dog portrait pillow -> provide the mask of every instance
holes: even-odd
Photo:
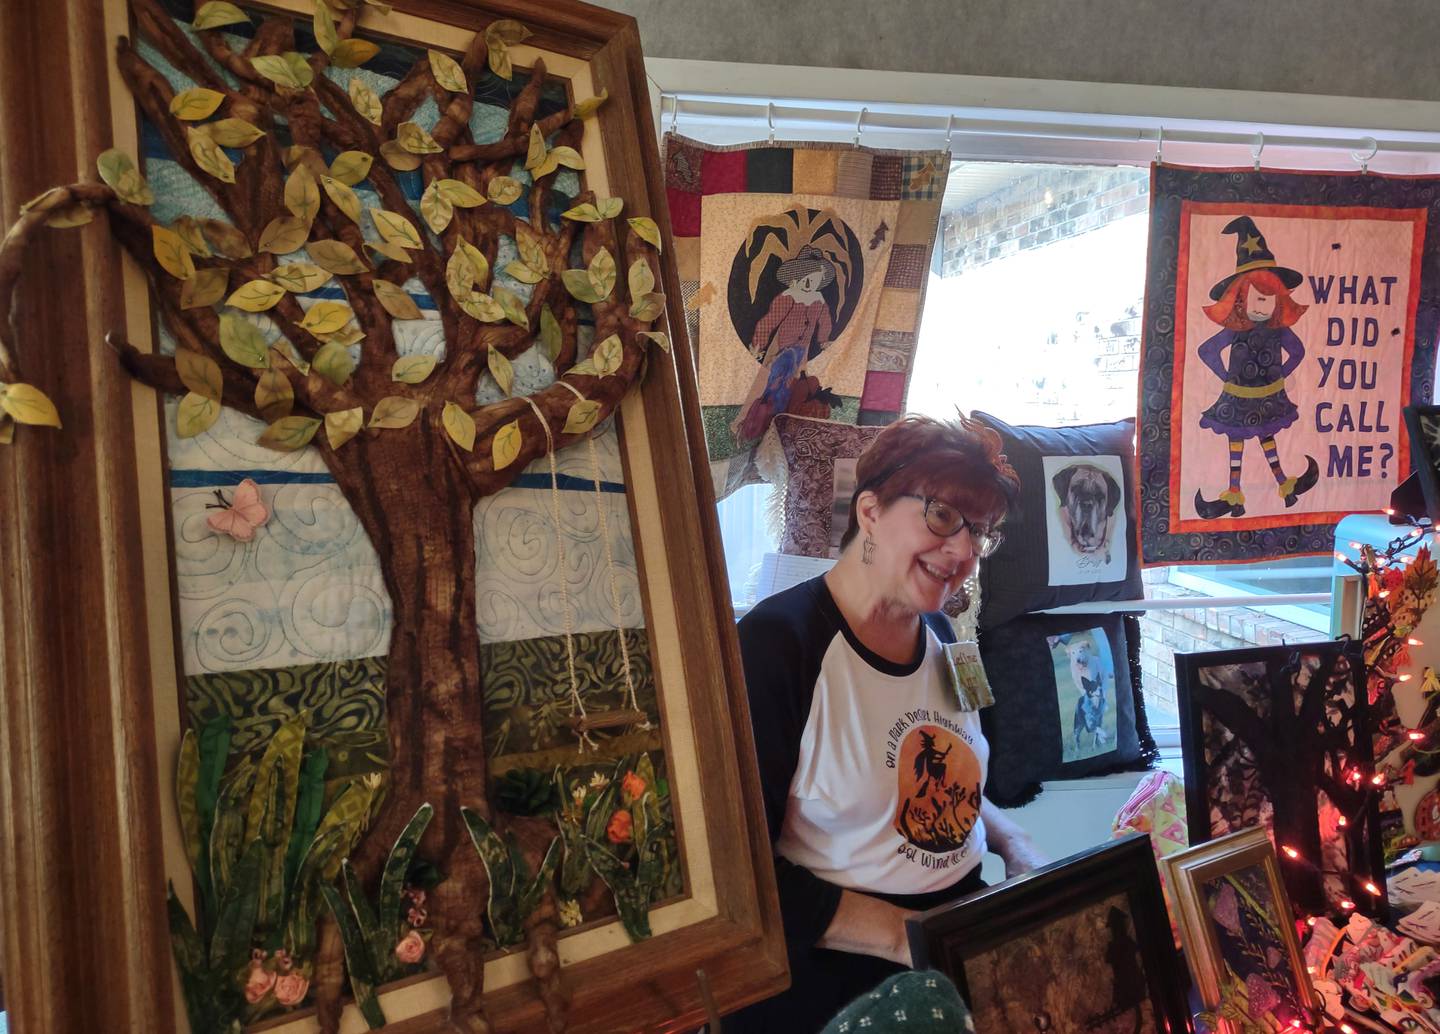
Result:
[[[1034,797],[1045,780],[1080,778],[1111,771],[1149,768],[1158,753],[1148,728],[1140,682],[1138,621],[1119,614],[1028,615],[980,632],[979,649],[996,703],[980,714],[992,750],[986,795],[1002,807],[1020,806]]]
[[[1011,425],[979,411],[973,416],[999,432],[1003,450],[1020,478],[1019,506],[1005,520],[1003,545],[980,565],[983,605],[979,617],[980,628],[991,628],[1022,614],[1083,602],[1131,600],[1144,596],[1135,544],[1134,477],[1134,420],[1060,428]]]

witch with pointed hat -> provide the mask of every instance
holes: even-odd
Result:
[[[1240,487],[1245,441],[1258,439],[1285,507],[1293,507],[1298,497],[1313,488],[1319,479],[1318,463],[1308,454],[1306,470],[1298,476],[1287,476],[1281,463],[1276,436],[1299,418],[1298,409],[1286,394],[1285,379],[1299,367],[1305,355],[1304,345],[1291,328],[1308,307],[1292,300],[1291,291],[1303,281],[1302,273],[1279,265],[1254,221],[1247,215],[1228,222],[1221,233],[1237,235],[1235,272],[1216,283],[1209,294],[1215,303],[1204,308],[1206,315],[1223,329],[1200,346],[1197,357],[1224,382],[1218,398],[1201,416],[1198,424],[1228,438],[1229,446],[1229,487],[1214,500],[1206,500],[1197,489],[1193,505],[1201,519],[1243,515],[1245,499]]]

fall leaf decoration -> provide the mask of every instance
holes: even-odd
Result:
[[[256,443],[281,453],[313,449],[360,520],[389,585],[431,585],[413,607],[396,607],[396,644],[442,616],[433,609],[441,599],[475,608],[473,511],[479,500],[510,485],[530,463],[594,431],[636,383],[653,343],[668,348],[656,279],[659,227],[622,200],[569,186],[587,175],[580,140],[607,92],[542,117],[537,112],[550,77],[523,24],[494,20],[462,49],[421,51],[408,75],[388,63],[353,73],[381,53],[377,43],[354,36],[362,0],[321,0],[300,17],[214,0],[197,5],[189,31],[158,31],[175,24],[158,0],[130,0],[136,39],[119,40],[115,64],[173,164],[205,195],[204,205],[165,224],[150,211],[156,196],[133,156],[112,148],[96,158],[98,181],[55,187],[26,202],[0,253],[0,441],[62,423],[55,404],[18,369],[11,315],[25,247],[43,227],[81,226],[103,207],[109,231],[145,276],[174,353],[143,352],[116,338],[111,342],[130,376],[176,399],[174,433],[188,438],[209,433],[225,407],[263,422]],[[478,635],[472,619],[446,652],[444,671],[390,672],[386,683],[387,722],[393,731],[390,783],[351,859],[359,880],[379,884],[386,852],[426,798],[435,806],[434,831],[460,829],[459,804],[489,816],[485,766],[451,766],[453,756],[484,758],[484,723],[470,705],[481,698]],[[438,832],[419,840],[418,851],[447,877],[434,891],[430,955],[456,991],[451,1018],[479,1017],[486,943],[474,918],[486,914],[487,873],[468,837],[444,842]],[[476,141],[470,123],[478,82],[490,74],[515,80],[504,141]],[[319,1013],[339,1015],[344,954],[327,940],[312,962]],[[437,346],[421,354],[397,345],[396,323],[424,321]],[[520,357],[532,351],[561,373],[537,391]],[[541,922],[528,945],[535,958],[555,957],[554,925]],[[557,980],[538,982],[552,1016],[564,1016]],[[418,733],[415,715],[455,714],[444,729]],[[479,404],[482,378],[495,381],[504,399]],[[404,520],[389,508],[401,498],[426,520]],[[365,974],[351,971],[351,990],[360,1005]],[[418,213],[402,184],[418,180]],[[587,349],[580,325],[595,327]]]

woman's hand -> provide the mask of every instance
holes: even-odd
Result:
[[[904,921],[915,913],[862,893],[846,890],[842,893],[841,902],[829,927],[816,945],[821,948],[870,955],[907,967],[912,967],[912,959]]]
[[[1048,863],[1049,859],[1044,856],[1026,836],[1013,839],[1000,854],[1005,862],[1005,874],[1007,879],[1022,875]]]

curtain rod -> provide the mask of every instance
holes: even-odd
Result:
[[[772,128],[783,121],[791,126],[863,133],[867,131],[933,132],[948,144],[953,136],[1023,137],[1155,146],[1158,154],[1167,143],[1222,144],[1346,151],[1355,161],[1367,161],[1377,153],[1440,153],[1440,133],[1407,133],[1405,137],[1380,137],[1365,132],[1353,137],[1303,135],[1290,132],[1248,132],[1182,128],[1186,120],[1136,119],[1137,125],[1051,122],[975,117],[973,107],[909,112],[885,107],[833,105],[823,106],[792,98],[745,98],[714,94],[661,92],[661,123],[673,132],[678,116],[714,122],[750,123],[766,120]]]

